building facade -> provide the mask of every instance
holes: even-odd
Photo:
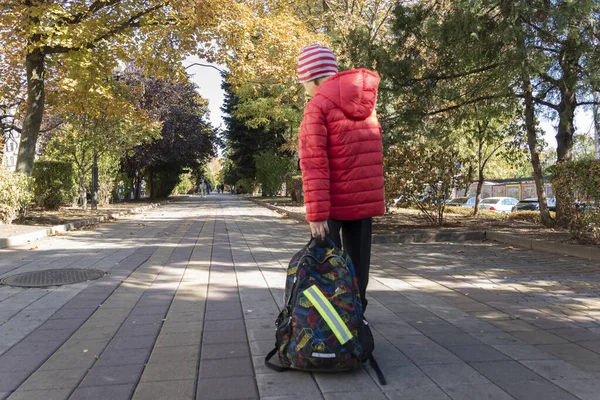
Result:
[[[19,145],[20,138],[20,134],[14,130],[11,135],[7,135],[5,138],[4,149],[2,160],[2,166],[14,171],[16,168],[16,163]]]

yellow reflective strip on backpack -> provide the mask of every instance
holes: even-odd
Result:
[[[352,335],[344,322],[332,305],[315,284],[303,292],[306,297],[310,300],[312,304],[317,310],[321,316],[326,322],[337,338],[340,343],[344,344],[352,339]]]

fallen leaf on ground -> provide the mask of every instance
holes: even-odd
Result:
[[[29,249],[30,250],[37,250],[38,248],[38,246],[36,246]]]

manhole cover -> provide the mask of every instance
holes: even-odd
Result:
[[[22,287],[38,287],[57,286],[77,283],[100,278],[105,274],[103,271],[91,269],[52,269],[25,273],[10,276],[0,280],[0,284],[4,285]]]

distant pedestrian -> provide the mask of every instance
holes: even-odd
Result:
[[[299,79],[311,98],[305,108],[299,136],[299,154],[306,208],[306,218],[310,225],[312,236],[324,238],[328,232],[332,240],[349,254],[355,266],[363,309],[367,304],[365,296],[369,277],[371,246],[372,218],[385,213],[382,153],[382,133],[375,109],[380,78],[377,73],[362,68],[338,73],[336,58],[329,48],[315,44],[303,49],[299,58],[298,67]]]
[[[202,198],[205,197],[206,193],[206,183],[204,179],[205,178],[201,178],[200,184],[199,187],[200,195]]]

